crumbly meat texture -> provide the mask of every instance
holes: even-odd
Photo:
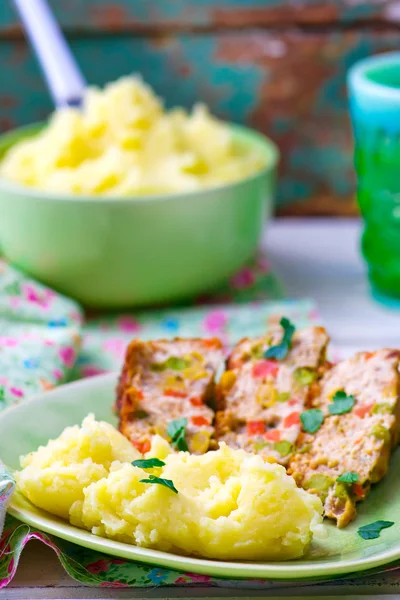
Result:
[[[143,454],[150,449],[151,435],[158,434],[168,439],[167,428],[169,422],[183,417],[187,418],[186,439],[191,453],[202,453],[208,451],[210,439],[214,432],[213,421],[215,412],[207,404],[214,395],[214,384],[216,371],[223,362],[222,343],[217,339],[177,339],[171,340],[145,341],[133,340],[129,345],[118,386],[116,407],[120,418],[119,429]]]
[[[281,360],[264,359],[265,350],[282,341],[282,328],[276,328],[264,337],[243,340],[237,344],[227,362],[227,369],[222,376],[217,390],[216,441],[223,441],[233,448],[241,448],[261,455],[271,462],[276,461],[283,465],[287,464],[299,435],[301,426],[300,415],[304,409],[310,392],[318,377],[318,371],[325,363],[326,347],[329,339],[325,329],[318,327],[308,327],[294,333],[290,349],[286,357]]]
[[[320,381],[320,392],[313,400],[313,407],[321,409],[324,415],[324,422],[316,434],[302,433],[298,442],[298,450],[291,458],[288,471],[300,486],[320,497],[324,505],[325,516],[335,520],[340,528],[344,527],[356,516],[356,502],[364,499],[368,492],[371,484],[377,482],[386,474],[391,451],[398,440],[399,430],[399,351],[385,349],[373,353],[363,352],[339,363],[328,371]],[[331,415],[328,408],[336,392],[341,390],[354,397],[355,403],[350,412],[338,415]],[[358,479],[354,484],[337,482],[337,478],[346,472],[357,473]]]

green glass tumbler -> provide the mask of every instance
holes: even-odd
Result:
[[[400,51],[376,56],[357,62],[348,72],[348,84],[351,116],[355,141],[355,166],[357,174],[357,199],[365,225],[362,240],[362,251],[368,266],[368,274],[374,296],[387,304],[400,306]]]

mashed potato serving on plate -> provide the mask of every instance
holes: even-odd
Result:
[[[81,111],[75,108],[64,108],[55,112],[41,132],[34,136],[21,141],[11,148],[0,165],[0,175],[4,178],[32,187],[59,193],[117,196],[148,195],[192,191],[215,186],[243,179],[265,167],[265,158],[253,151],[239,147],[229,126],[211,116],[205,105],[197,105],[190,115],[182,109],[165,111],[161,101],[139,77],[126,77],[107,85],[104,89],[88,88]]]
[[[282,466],[265,462],[261,457],[221,445],[219,450],[198,456],[184,452],[174,453],[166,441],[158,436],[153,437],[151,450],[144,457],[110,424],[95,421],[93,415],[89,415],[80,426],[69,427],[56,439],[21,459],[22,470],[16,474],[18,489],[35,505],[95,534],[127,543],[163,550],[224,560],[282,560],[300,557],[306,552],[313,535],[322,529],[322,505],[318,498],[298,488]],[[146,461],[158,458],[153,468]],[[142,463],[131,464],[139,459]]]

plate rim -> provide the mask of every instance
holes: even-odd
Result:
[[[356,559],[344,558],[339,562],[312,563],[310,558],[306,563],[297,562],[258,562],[226,561],[187,556],[165,552],[116,541],[109,538],[95,535],[88,531],[79,528],[33,505],[34,509],[44,514],[37,515],[14,502],[18,496],[18,492],[11,498],[7,512],[24,523],[69,542],[112,556],[180,571],[191,572],[216,577],[232,579],[273,579],[277,581],[294,580],[319,580],[373,569],[390,563],[400,558],[400,538],[397,547],[379,552],[374,555]],[[65,391],[65,388],[88,387],[101,384],[101,381],[117,381],[118,372],[110,372],[59,386],[48,392],[36,394],[23,403],[5,410],[0,415],[0,420],[11,412],[23,410],[26,405],[33,402],[39,402],[50,395]],[[30,501],[22,496],[25,501]]]

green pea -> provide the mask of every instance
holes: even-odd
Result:
[[[283,440],[274,444],[274,449],[283,457],[284,457],[290,454],[293,450],[293,446],[289,441]]]
[[[378,403],[380,404],[375,404],[372,410],[372,414],[389,414],[393,412],[393,407],[388,403]]]
[[[382,440],[386,443],[389,443],[391,438],[390,433],[387,428],[381,425],[375,425],[372,430],[371,433],[375,438]]]
[[[312,489],[323,492],[329,490],[333,484],[333,479],[327,475],[321,474],[313,474],[305,483],[303,487],[307,490]]]
[[[315,379],[317,374],[313,371],[309,369],[304,367],[300,367],[295,370],[293,374],[294,379],[299,385],[304,386],[311,384]]]

